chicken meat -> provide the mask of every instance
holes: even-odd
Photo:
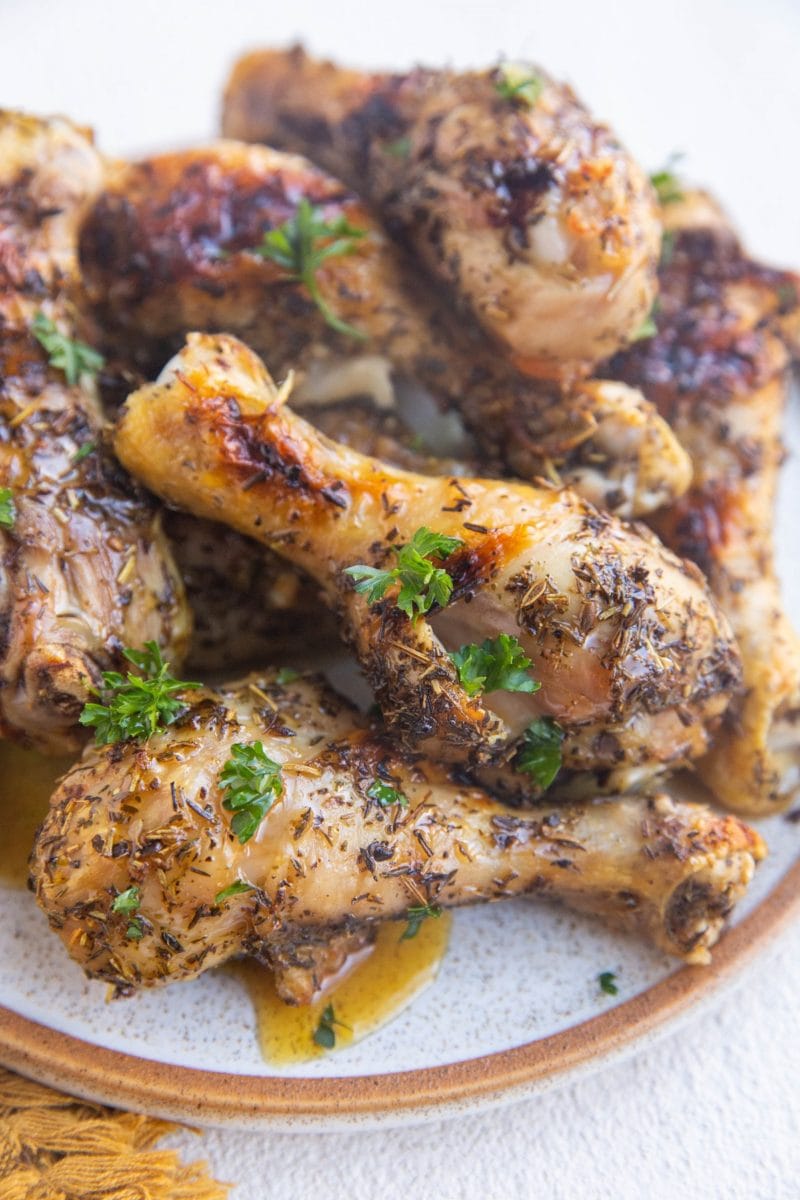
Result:
[[[226,88],[223,124],[224,135],[302,152],[362,192],[392,233],[504,349],[533,373],[549,377],[607,356],[633,336],[646,317],[654,300],[660,236],[654,194],[645,175],[607,127],[597,121],[568,88],[537,68],[513,63],[472,73],[418,68],[406,74],[366,74],[314,59],[299,48],[251,53],[237,63]]]
[[[475,765],[506,755],[532,721],[542,716],[556,720],[564,732],[564,763],[569,770],[601,772],[608,787],[623,787],[703,753],[714,725],[739,685],[739,660],[732,634],[697,569],[668,553],[648,530],[628,527],[565,490],[469,478],[426,476],[397,469],[328,440],[286,406],[287,386],[277,389],[259,358],[232,336],[193,334],[155,383],[131,395],[120,415],[114,447],[126,468],[168,503],[225,524],[258,539],[317,580],[375,690],[390,729],[412,747]],[[445,563],[454,587],[450,602],[415,621],[395,603],[395,592],[373,604],[354,584],[347,568],[393,569],[397,550],[423,527],[460,541]],[[534,694],[467,695],[450,653],[499,634],[517,636],[541,688]]]
[[[297,399],[316,400],[330,388],[333,373],[344,392],[359,387],[352,370],[341,372],[342,358],[382,355],[397,372],[421,384],[443,404],[460,412],[490,473],[560,479],[597,504],[626,517],[644,514],[683,495],[692,478],[689,459],[665,421],[636,389],[606,380],[536,381],[523,374],[469,321],[387,241],[356,195],[303,159],[262,147],[224,141],[209,147],[114,167],[83,228],[80,249],[86,288],[109,334],[114,327],[129,353],[132,340],[151,365],[161,361],[193,329],[236,333],[268,360],[276,374],[295,368]],[[345,334],[330,323],[298,274],[257,253],[266,233],[289,229],[298,256],[303,254],[298,226],[303,201],[312,206],[331,232],[311,240],[318,249],[329,248],[339,221],[361,236],[349,238],[348,252],[326,256],[314,271],[314,285],[329,313],[359,335]]]
[[[661,269],[661,298],[656,318],[657,334],[611,360],[607,371],[640,387],[658,406],[694,459],[694,482],[690,492],[651,520],[668,545],[701,566],[732,625],[742,652],[745,691],[732,707],[709,755],[698,764],[698,771],[725,807],[748,813],[771,813],[789,804],[800,783],[800,643],[784,608],[775,566],[773,529],[777,476],[784,454],[781,435],[788,383],[789,349],[784,341],[799,305],[792,275],[751,261],[719,208],[706,194],[686,191],[681,200],[664,207],[668,251]]]
[[[511,813],[479,789],[453,783],[440,765],[401,753],[382,735],[368,729],[347,703],[309,677],[282,686],[273,671],[219,689],[191,693],[184,716],[145,743],[87,748],[80,763],[61,780],[30,859],[37,901],[73,957],[90,976],[110,982],[119,993],[193,977],[236,956],[256,956],[285,976],[291,964],[367,938],[376,923],[420,912],[434,916],[441,908],[526,895],[548,896],[643,936],[658,947],[691,962],[704,962],[765,849],[759,835],[737,819],[667,798],[620,798],[521,815]],[[220,774],[237,746],[260,745],[280,775],[280,792],[253,836],[243,844],[233,831]],[[278,983],[296,999],[307,998],[286,978]],[[384,784],[383,802],[375,798],[375,782]]]
[[[5,509],[0,534],[0,734],[53,754],[70,753],[83,743],[76,721],[92,687],[100,683],[100,671],[120,666],[122,648],[154,639],[174,658],[180,658],[188,638],[189,622],[182,586],[161,529],[159,510],[124,474],[104,440],[104,420],[93,379],[74,365],[78,319],[74,303],[78,289],[77,234],[83,212],[102,187],[104,169],[88,133],[60,117],[46,120],[0,111],[0,480]],[[46,352],[40,338],[48,340],[52,348]]]

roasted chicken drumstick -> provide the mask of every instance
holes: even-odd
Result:
[[[604,772],[607,785],[620,787],[703,752],[714,720],[724,711],[740,677],[733,637],[697,570],[666,552],[651,534],[632,530],[565,491],[486,480],[424,476],[402,471],[329,441],[289,410],[260,360],[234,337],[194,334],[156,382],[131,396],[122,412],[115,443],[119,458],[142,482],[173,505],[222,521],[262,541],[319,581],[379,698],[387,723],[408,745],[473,764],[502,757],[533,719],[546,715],[565,730],[564,761],[569,769]],[[392,569],[399,549],[424,528],[455,540],[445,564],[454,588],[450,603],[415,621],[398,605],[396,591],[371,604],[346,571],[352,566]],[[533,695],[467,694],[449,651],[502,634],[518,637],[542,689]]]
[[[153,638],[178,659],[188,638],[189,624],[181,583],[163,536],[157,509],[126,477],[103,442],[104,423],[93,379],[80,367],[91,348],[76,341],[77,232],[81,216],[102,183],[102,163],[87,133],[61,118],[45,120],[3,111],[0,116],[0,479],[5,511],[0,527],[0,736],[16,738],[45,752],[63,754],[81,746],[76,720],[102,670],[119,666],[121,648]]]
[[[195,976],[238,955],[256,956],[281,968],[299,950],[365,934],[378,922],[437,906],[453,906],[528,894],[548,895],[639,933],[657,946],[690,962],[703,962],[764,851],[760,836],[736,819],[666,798],[609,800],[571,808],[515,816],[478,789],[455,786],[440,766],[399,753],[385,738],[367,730],[348,704],[310,678],[280,685],[274,671],[216,691],[193,692],[185,716],[146,743],[87,749],[81,762],[62,780],[37,839],[30,866],[37,899],[70,952],[90,976],[108,980],[121,992]],[[253,835],[244,843],[233,833],[222,776],[235,748],[258,744],[280,774],[280,791]]]
[[[301,151],[360,191],[376,209],[390,231],[415,250],[426,267],[508,352],[545,377],[606,356],[635,334],[652,306],[660,236],[653,193],[643,173],[608,128],[598,123],[568,88],[536,68],[514,66],[468,73],[420,68],[404,75],[365,74],[313,59],[297,48],[249,54],[236,65],[226,91],[223,126],[225,135]]]
[[[329,383],[332,365],[357,353],[384,356],[396,371],[421,383],[444,404],[461,412],[490,472],[559,478],[597,504],[626,516],[642,515],[680,496],[690,484],[689,459],[662,418],[637,390],[606,380],[539,383],[519,372],[473,323],[453,314],[451,303],[404,261],[350,190],[301,158],[260,147],[225,141],[206,148],[155,157],[113,169],[81,232],[81,258],[87,289],[104,323],[115,326],[123,346],[136,339],[157,363],[193,328],[237,333],[268,360],[276,373],[296,368],[298,398],[315,399]],[[260,254],[265,233],[274,238],[282,230],[291,236],[297,271]],[[315,301],[300,268],[322,253],[311,282],[330,318]],[[349,334],[330,322],[345,322]]]
[[[652,522],[667,544],[701,566],[734,629],[742,654],[746,692],[731,708],[710,754],[698,764],[698,771],[726,807],[747,813],[772,812],[788,804],[800,783],[800,643],[783,606],[774,561],[773,523],[778,470],[784,454],[781,435],[788,382],[789,353],[783,337],[798,303],[792,275],[750,261],[722,212],[706,195],[689,191],[663,209],[669,248],[661,272],[661,300],[656,316],[657,334],[611,360],[607,371],[642,388],[672,425],[694,460],[694,484],[686,496],[655,516]]]

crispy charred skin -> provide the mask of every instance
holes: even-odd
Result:
[[[470,763],[503,757],[533,717],[549,714],[567,730],[564,759],[570,769],[604,771],[607,787],[620,786],[703,752],[712,726],[739,683],[739,663],[730,630],[711,599],[697,569],[668,554],[649,531],[628,528],[565,491],[477,479],[425,476],[400,470],[329,441],[289,410],[259,359],[234,338],[194,334],[156,383],[132,395],[121,415],[115,444],[122,463],[169,503],[218,520],[259,539],[318,580],[379,697],[388,725],[410,745]],[[456,586],[449,607],[414,623],[388,598],[370,607],[343,570],[352,564],[393,565],[392,547],[407,542],[421,525],[462,538],[465,546],[446,562]],[[536,695],[467,696],[447,651],[503,632],[519,636],[542,688]]]
[[[520,69],[537,77],[542,91],[534,104],[502,96],[503,72],[498,69],[460,73],[420,68],[406,75],[364,74],[310,58],[299,45],[290,50],[252,53],[239,61],[227,85],[223,123],[225,135],[303,152],[361,191],[400,241],[414,249],[426,267],[508,352],[527,361],[528,370],[549,377],[571,363],[601,359],[631,338],[646,316],[654,298],[659,231],[650,184],[607,127],[597,122],[566,85],[558,84],[537,67]]]
[[[62,119],[43,120],[0,111],[0,485],[11,490],[17,515],[11,528],[0,530],[0,734],[60,755],[83,744],[75,722],[101,670],[121,665],[121,648],[155,639],[173,660],[180,657],[188,635],[188,617],[181,584],[164,539],[156,507],[128,479],[104,444],[104,423],[94,384],[85,378],[70,388],[61,371],[48,367],[48,357],[30,330],[36,311],[41,311],[74,337],[77,323],[72,302],[77,283],[76,242],[81,215],[102,184],[101,163],[88,134]]]
[[[652,519],[655,527],[669,545],[701,566],[732,624],[742,651],[746,692],[731,709],[711,753],[697,768],[727,808],[747,812],[771,812],[789,803],[800,781],[800,644],[783,607],[774,562],[773,525],[777,474],[783,455],[781,428],[788,383],[786,329],[797,301],[791,275],[750,261],[717,206],[702,193],[688,193],[683,202],[663,210],[672,240],[667,264],[662,268],[658,334],[611,361],[608,372],[642,388],[672,425],[694,460],[694,485],[685,497]]]
[[[71,954],[90,976],[110,981],[121,994],[145,986],[190,978],[237,955],[257,956],[285,970],[291,958],[331,944],[331,938],[366,936],[377,922],[404,916],[410,907],[428,904],[454,906],[529,894],[549,896],[642,935],[666,951],[693,962],[705,962],[725,919],[765,851],[759,835],[734,818],[715,815],[702,806],[676,803],[665,797],[611,800],[519,817],[477,789],[456,786],[440,766],[401,754],[385,738],[365,729],[347,704],[309,677],[280,687],[273,671],[215,691],[193,693],[187,715],[145,744],[90,748],[58,787],[31,857],[31,874],[38,901]],[[283,791],[250,841],[242,846],[231,832],[218,777],[233,744],[257,741],[281,767]],[[133,886],[139,889],[138,938],[128,936],[132,915],[113,911],[114,897]],[[408,803],[384,808],[367,794],[375,778],[389,781]],[[253,889],[223,900],[217,897],[238,878]]]
[[[396,371],[424,384],[443,404],[460,411],[490,472],[559,478],[588,498],[627,517],[647,512],[683,494],[690,482],[690,462],[667,425],[637,390],[604,381],[538,382],[521,372],[469,321],[453,313],[453,305],[395,250],[351,191],[301,158],[256,146],[224,141],[203,149],[156,157],[115,169],[83,226],[81,256],[87,289],[105,325],[114,324],[127,353],[132,338],[154,369],[192,328],[237,333],[267,359],[277,375],[296,368],[298,398],[317,399],[338,360],[365,353],[384,356]],[[352,254],[328,258],[315,274],[322,296],[337,315],[366,335],[363,341],[338,333],[327,324],[303,285],[289,278],[285,270],[251,253],[264,234],[294,216],[303,197],[318,207],[328,222],[342,217],[367,233]]]

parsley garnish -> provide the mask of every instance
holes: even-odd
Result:
[[[254,890],[254,886],[245,880],[238,879],[231,884],[216,894],[213,904],[218,905],[232,897],[249,891]]]
[[[416,937],[424,920],[431,918],[439,918],[442,914],[442,909],[439,905],[426,904],[428,905],[410,907],[407,911],[407,925],[401,936],[400,940],[409,940]]]
[[[261,741],[248,744],[234,743],[231,748],[231,756],[225,764],[219,777],[220,784],[226,795],[223,801],[223,807],[234,814],[230,827],[242,845],[246,843],[255,833],[264,817],[276,799],[282,795],[283,789],[280,764],[268,757]]]
[[[658,310],[658,302],[656,301],[647,317],[631,337],[631,342],[635,342],[653,337],[658,333],[655,317]]]
[[[523,735],[522,745],[516,755],[513,764],[516,770],[529,774],[538,786],[544,791],[551,785],[561,766],[562,758],[561,749],[564,733],[560,726],[550,717],[541,717],[532,722]]]
[[[399,582],[400,588],[395,605],[413,619],[430,610],[435,604],[441,607],[447,604],[453,589],[453,580],[444,569],[433,565],[431,558],[445,558],[464,544],[461,539],[440,534],[421,526],[416,532],[409,543],[401,547],[392,547],[397,559],[397,566],[389,570],[382,570],[361,564],[344,569],[354,579],[356,592],[367,594],[367,601],[371,605],[381,600],[392,585]]]
[[[14,502],[12,490],[6,487],[0,488],[0,526],[7,529],[13,528],[16,518],[16,507]]]
[[[388,807],[394,805],[398,805],[404,807],[408,807],[408,799],[403,793],[380,780],[376,778],[367,790],[367,796],[375,800],[381,807]]]
[[[74,386],[82,375],[95,375],[103,367],[105,359],[100,353],[84,342],[70,338],[59,330],[53,321],[40,310],[35,314],[31,327],[33,334],[48,354],[50,365],[62,371],[69,385]]]
[[[323,1049],[329,1050],[334,1048],[336,1041],[335,1026],[348,1029],[352,1028],[336,1018],[333,1004],[328,1004],[321,1014],[319,1022],[313,1034],[313,1040],[316,1045]]]
[[[614,996],[618,994],[619,990],[617,982],[617,977],[615,973],[611,971],[602,972],[598,977],[598,983],[600,988],[605,994]]]
[[[77,465],[91,454],[96,448],[96,442],[90,441],[82,444],[72,457],[71,462],[72,465]]]
[[[682,155],[672,155],[666,166],[650,175],[650,181],[656,193],[659,203],[663,206],[682,201],[684,196],[680,181],[672,168]]]
[[[284,685],[294,681],[299,678],[301,672],[289,667],[281,667],[276,674],[276,682],[280,685]]]
[[[357,250],[359,241],[368,231],[352,226],[342,214],[335,221],[327,221],[322,217],[320,208],[314,207],[305,197],[299,202],[295,215],[280,226],[265,233],[262,244],[254,249],[255,253],[285,269],[292,279],[304,285],[326,322],[336,331],[363,340],[366,335],[338,318],[330,308],[319,292],[316,277],[317,269],[329,258],[350,255]]]
[[[126,931],[126,938],[130,940],[139,940],[143,937],[144,929],[141,918],[137,916],[132,919],[128,925]]]
[[[140,676],[129,672],[124,676],[117,672],[102,672],[103,688],[99,691],[102,703],[86,703],[78,720],[83,726],[95,726],[95,741],[98,746],[130,739],[143,740],[153,735],[159,728],[172,724],[186,707],[182,701],[175,698],[176,693],[201,687],[201,683],[176,680],[169,672],[158,645],[150,640],[142,651],[127,649],[123,650],[124,657],[140,670]]]
[[[523,68],[509,64],[503,64],[498,69],[499,75],[494,84],[495,90],[503,99],[511,101],[521,101],[529,107],[534,107],[542,92],[544,84],[541,78]]]
[[[117,895],[112,902],[111,910],[116,913],[131,914],[138,910],[140,902],[140,892],[138,887],[134,885]]]
[[[460,682],[469,697],[500,690],[512,692],[535,693],[542,685],[530,677],[528,669],[532,665],[515,636],[501,634],[493,639],[487,639],[480,645],[471,643],[450,654],[457,669]]]
[[[386,144],[383,148],[385,153],[393,157],[400,158],[408,158],[411,148],[411,140],[408,136],[404,136]]]

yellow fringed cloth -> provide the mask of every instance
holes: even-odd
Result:
[[[183,1164],[176,1151],[152,1149],[158,1140],[178,1127],[168,1122],[119,1111],[71,1098],[0,1068],[0,1197],[4,1200],[225,1200],[229,1187],[210,1178],[205,1163]]]

